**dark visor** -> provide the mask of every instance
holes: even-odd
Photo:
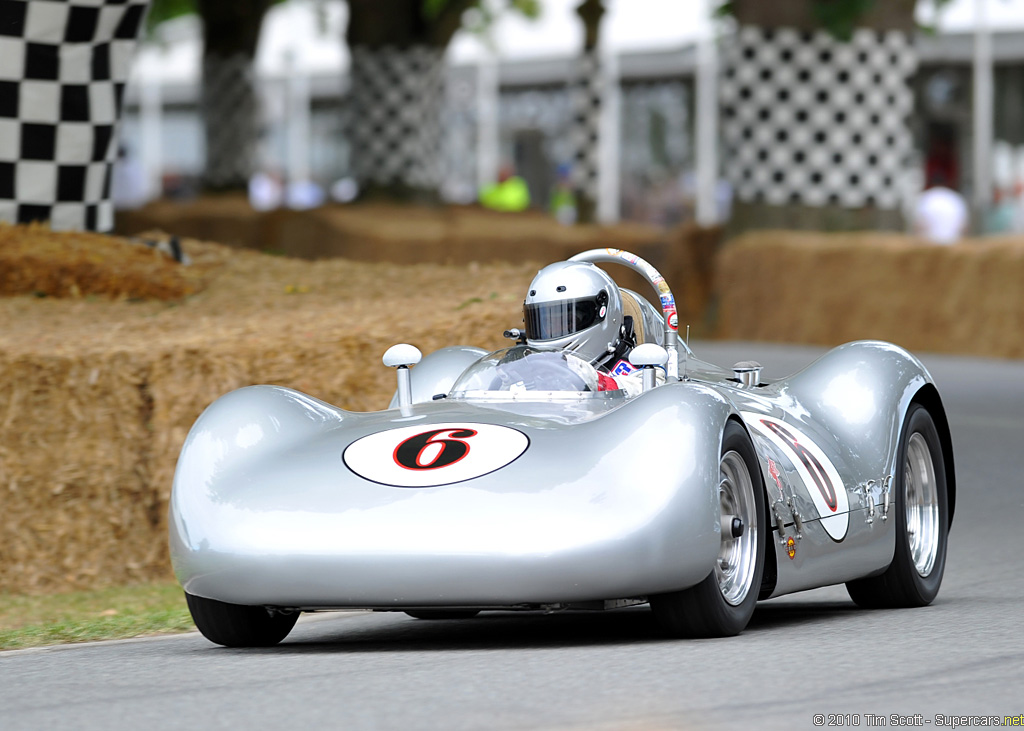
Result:
[[[588,298],[524,305],[524,315],[527,338],[531,340],[548,340],[562,338],[589,328],[602,319],[598,298]]]

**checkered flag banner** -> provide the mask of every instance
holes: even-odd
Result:
[[[908,123],[914,102],[909,80],[916,69],[916,54],[910,35],[897,31],[857,30],[850,42],[839,41],[823,31],[811,32],[743,26],[724,51],[721,96],[727,173],[739,201],[855,208],[870,205],[883,209],[899,208],[901,181],[914,145]]]
[[[149,0],[0,0],[0,220],[19,223],[49,220],[53,229],[108,230],[113,227],[113,209],[110,193],[111,169],[117,154],[117,126],[131,59]]]
[[[404,185],[418,189],[437,189],[441,180],[441,108],[444,98],[445,69],[442,49],[425,46],[370,48],[357,46],[352,49],[351,86],[346,112],[346,120],[355,176],[361,185]]]

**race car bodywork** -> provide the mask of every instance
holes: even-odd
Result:
[[[955,490],[950,436],[939,395],[925,367],[905,350],[879,341],[841,345],[792,377],[764,383],[755,364],[725,370],[698,360],[668,327],[661,338],[670,357],[661,386],[652,377],[641,394],[590,388],[572,355],[519,345],[491,354],[469,347],[444,348],[399,373],[400,388],[389,410],[351,413],[290,389],[258,385],[229,393],[207,408],[189,433],[176,470],[170,509],[170,554],[198,626],[211,640],[228,645],[270,645],[287,635],[299,611],[346,608],[407,611],[415,616],[468,616],[485,609],[609,608],[649,601],[666,630],[681,635],[728,635],[742,631],[757,600],[846,581],[855,600],[866,607],[928,604],[939,590]]]

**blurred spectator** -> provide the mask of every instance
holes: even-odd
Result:
[[[577,218],[577,209],[575,196],[572,188],[570,175],[571,169],[568,164],[562,163],[557,169],[555,186],[552,192],[549,206],[551,214],[563,225],[571,225],[575,223]]]
[[[985,212],[983,229],[983,233],[1009,233],[1014,231],[1016,223],[1016,203],[1014,193],[1014,154],[1013,147],[1005,141],[996,141],[993,146],[991,171],[992,169],[993,199],[991,208]]]
[[[197,197],[199,192],[199,181],[196,175],[188,175],[175,171],[165,171],[162,176],[160,187],[165,197],[174,200],[182,200],[191,199]]]
[[[1014,208],[1014,220],[1013,231],[1016,233],[1024,233],[1024,181],[1015,183],[1013,190],[1013,195],[1011,200]]]
[[[325,194],[321,186],[311,180],[297,180],[289,183],[286,188],[286,203],[289,208],[297,210],[306,210],[323,205],[325,198]]]
[[[528,187],[524,179],[516,175],[510,166],[505,165],[501,168],[497,182],[485,186],[481,189],[479,198],[482,205],[493,210],[508,212],[516,212],[526,210],[530,204],[530,196]]]
[[[262,211],[275,209],[282,205],[284,194],[283,186],[278,176],[270,172],[259,171],[252,175],[249,181],[248,190],[250,205],[256,210]]]
[[[358,184],[354,178],[350,177],[344,177],[332,184],[330,190],[331,197],[334,201],[342,203],[348,203],[353,201],[357,198],[359,191]]]
[[[715,199],[717,218],[716,223],[720,225],[728,221],[731,217],[734,193],[731,183],[724,178],[720,178],[716,183],[715,192]]]
[[[915,204],[913,213],[915,233],[932,243],[947,245],[955,243],[964,235],[968,222],[968,207],[962,195],[946,186],[944,176],[935,173],[930,179],[928,189],[921,193]]]
[[[111,195],[115,209],[120,210],[138,209],[150,200],[146,173],[141,163],[130,151],[126,146],[120,146],[118,153],[118,159],[113,168],[111,182]]]
[[[1014,174],[1013,181],[1012,196],[1015,208],[1014,231],[1017,233],[1024,233],[1024,144],[1017,147],[1015,151],[1013,168]]]
[[[1017,214],[1016,203],[1011,191],[995,188],[993,195],[993,206],[986,216],[984,229],[986,233],[1010,233],[1015,231]]]

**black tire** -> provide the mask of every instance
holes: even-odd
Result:
[[[753,521],[745,520],[744,533],[752,535],[753,570],[748,581],[744,581],[745,593],[735,601],[729,601],[724,594],[718,570],[714,569],[703,581],[693,587],[650,597],[650,603],[655,618],[667,634],[677,637],[723,637],[738,635],[748,624],[756,604],[765,564],[765,536],[766,526],[764,489],[755,451],[748,435],[738,423],[730,421],[725,428],[721,455],[724,475],[727,455],[737,454],[745,468],[751,491]],[[737,461],[729,455],[731,465]]]
[[[850,596],[856,604],[864,608],[922,607],[930,604],[938,594],[943,575],[946,556],[949,521],[947,484],[942,446],[934,421],[925,407],[914,402],[907,413],[898,452],[890,515],[889,519],[895,521],[895,548],[893,561],[882,575],[847,582],[846,586]],[[921,540],[908,531],[908,486],[915,499],[933,491],[921,485],[921,474],[927,475],[927,468],[921,469],[923,458],[931,463],[931,475],[934,479],[934,503],[936,508],[933,528],[937,542],[931,555],[917,544]],[[926,532],[919,527],[914,533],[919,536]],[[927,448],[927,455],[921,448],[922,442]],[[917,563],[925,564],[923,573]]]
[[[479,614],[479,610],[456,610],[434,609],[423,609],[419,610],[411,610],[404,612],[409,616],[417,619],[430,620],[465,619],[473,618]]]
[[[237,605],[191,595],[186,592],[187,603],[193,619],[200,632],[210,641],[228,647],[268,647],[276,645],[288,635],[298,619],[299,612],[270,614],[263,606]]]

